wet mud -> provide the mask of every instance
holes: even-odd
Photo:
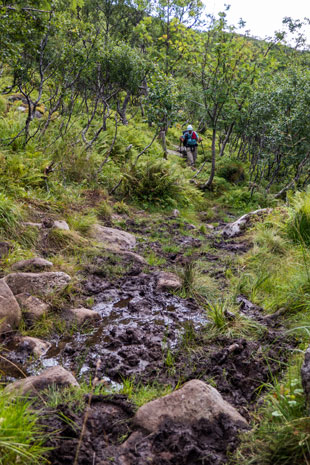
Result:
[[[54,448],[49,457],[53,465],[108,465],[112,463],[116,465],[192,465],[196,464],[213,465],[220,465],[226,462],[227,452],[232,452],[237,448],[239,430],[231,421],[229,417],[222,414],[212,421],[202,419],[190,425],[174,422],[168,419],[164,420],[155,433],[150,434],[135,427],[133,420],[134,411],[132,405],[126,401],[124,396],[117,395],[113,396],[93,396],[87,403],[87,408],[79,415],[73,412],[65,405],[60,405],[56,411],[49,411],[45,413],[49,419],[48,431],[51,435],[47,446]]]

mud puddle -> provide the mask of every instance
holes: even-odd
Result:
[[[100,313],[101,319],[97,327],[89,331],[75,333],[72,337],[57,337],[51,341],[51,346],[45,355],[40,359],[36,359],[11,341],[6,342],[6,356],[15,364],[10,367],[9,362],[0,368],[6,381],[11,381],[17,378],[35,374],[42,370],[59,364],[72,371],[79,378],[83,377],[87,379],[96,375],[103,379],[119,382],[130,376],[140,376],[148,367],[148,372],[156,373],[158,369],[163,368],[167,351],[174,350],[188,325],[197,331],[208,323],[206,312],[190,299],[185,300],[168,292],[156,291],[157,279],[156,274],[149,275],[142,273],[137,276],[128,276],[96,296],[96,303],[92,309]],[[101,368],[97,369],[99,359]]]

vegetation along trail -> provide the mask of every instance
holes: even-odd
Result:
[[[225,11],[213,18],[200,0],[153,1],[109,0],[3,0],[0,9],[0,465],[200,465],[310,465],[310,403],[310,193],[309,189],[310,143],[310,57],[304,33],[309,21],[284,18],[283,30],[267,40],[258,40],[228,24]]]

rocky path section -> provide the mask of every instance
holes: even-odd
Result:
[[[257,341],[221,335],[207,339],[211,327],[205,307],[198,299],[180,297],[180,290],[184,283],[174,271],[199,261],[201,271],[214,280],[218,292],[225,293],[227,289],[226,271],[233,268],[234,257],[251,247],[242,237],[228,240],[221,238],[222,224],[215,231],[201,232],[193,225],[181,221],[174,215],[159,225],[146,221],[127,219],[125,232],[97,225],[91,231],[91,237],[124,267],[121,275],[111,279],[106,270],[109,265],[107,258],[99,255],[86,265],[80,280],[85,301],[90,298],[95,302],[92,308],[80,307],[63,309],[59,315],[73,330],[70,336],[56,335],[46,341],[22,337],[18,334],[4,335],[7,363],[0,362],[0,366],[8,381],[18,380],[6,389],[35,385],[37,389],[55,383],[52,370],[63,370],[63,383],[59,377],[59,384],[75,384],[77,380],[98,378],[108,384],[130,378],[145,384],[156,382],[175,387],[180,383],[190,382],[163,402],[163,410],[169,415],[160,415],[155,423],[156,414],[146,413],[156,425],[151,429],[139,420],[139,413],[134,419],[132,407],[120,396],[90,398],[85,435],[80,442],[84,419],[62,406],[62,411],[79,426],[73,431],[53,415],[49,419],[49,428],[59,427],[63,434],[49,444],[56,447],[52,465],[73,464],[77,443],[82,444],[78,463],[107,465],[113,457],[113,464],[126,465],[152,463],[160,465],[200,463],[202,459],[213,465],[224,463],[227,451],[236,449],[238,430],[246,425],[250,410],[257,400],[259,387],[280,372],[293,343],[265,323]],[[14,330],[21,318],[20,306],[23,310],[23,317],[30,325],[51,310],[44,301],[51,293],[60,293],[72,279],[65,273],[50,271],[53,265],[38,257],[35,261],[17,263],[12,268],[13,273],[0,280],[16,316],[9,321],[14,312],[9,311],[7,324]],[[202,392],[211,396],[210,415],[197,415],[189,422],[189,407],[195,396],[184,389],[196,378],[197,401],[193,410],[201,413]],[[244,297],[240,295],[241,313],[259,324],[260,311]],[[148,250],[156,255],[157,264],[146,265]],[[184,402],[183,417],[175,412],[175,405]],[[159,233],[171,239],[172,244],[164,246]],[[133,433],[123,445],[118,445],[119,437]],[[159,400],[154,410],[160,413]],[[216,405],[227,406],[222,409],[215,409]],[[118,424],[125,420],[126,427]],[[219,391],[209,385],[211,381]]]

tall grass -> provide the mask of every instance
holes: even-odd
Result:
[[[0,399],[0,465],[11,465],[15,464],[26,465],[41,465],[47,462],[43,456],[47,450],[43,445],[44,441],[43,428],[37,423],[40,416],[40,411],[35,412],[31,406],[31,402],[21,398],[14,398],[1,392]]]

